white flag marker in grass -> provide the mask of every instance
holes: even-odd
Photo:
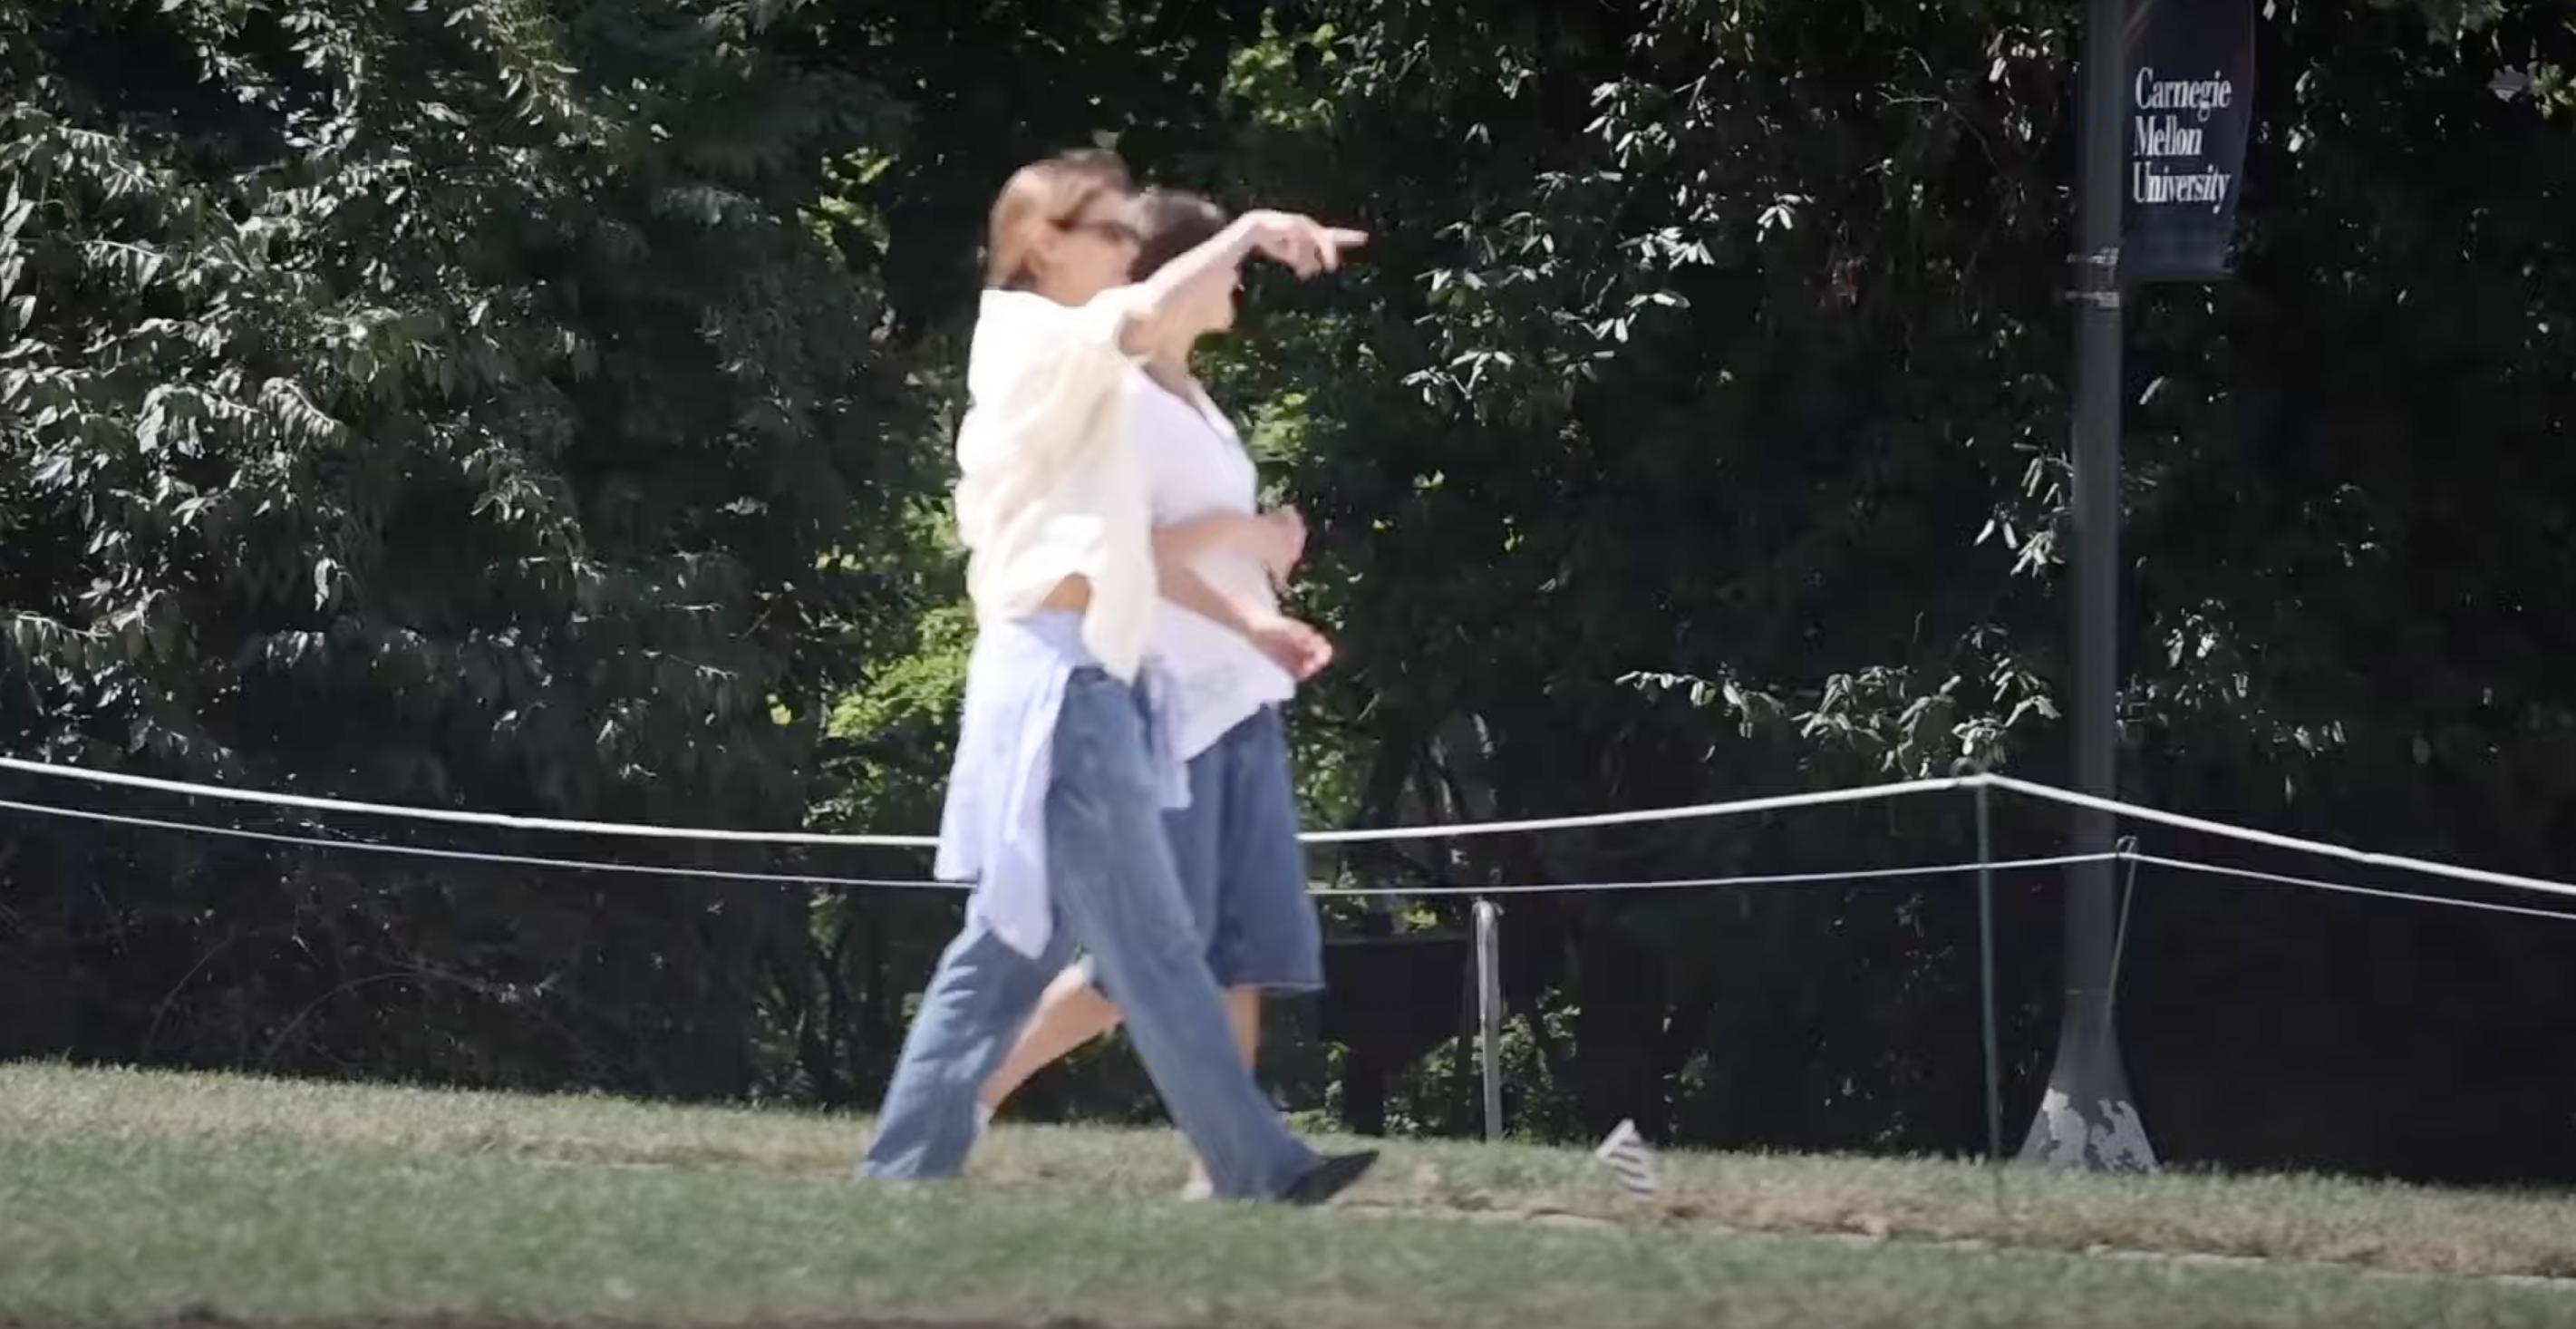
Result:
[[[1653,1155],[1631,1120],[1622,1120],[1595,1151],[1595,1155],[1617,1175],[1624,1189],[1637,1198],[1651,1198],[1657,1190]]]

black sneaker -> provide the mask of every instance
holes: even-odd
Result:
[[[1310,1169],[1294,1181],[1279,1198],[1283,1203],[1299,1206],[1318,1206],[1326,1203],[1355,1183],[1370,1170],[1379,1157],[1376,1150],[1362,1150],[1354,1153],[1324,1156]]]

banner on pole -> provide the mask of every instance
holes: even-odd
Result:
[[[2254,68],[2254,0],[2131,0],[2126,38],[2127,66],[2123,93],[2126,148],[2121,276],[2134,281],[2223,279],[2232,272],[2232,249],[2252,115]]]

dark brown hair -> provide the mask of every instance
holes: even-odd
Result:
[[[1060,154],[1019,168],[1003,186],[993,206],[989,223],[985,281],[988,288],[1024,289],[1036,276],[1033,261],[1043,230],[1072,222],[1096,198],[1104,194],[1125,194],[1131,182],[1127,168],[1115,154],[1097,150],[1080,150]]]
[[[1231,220],[1225,210],[1207,197],[1186,191],[1158,187],[1145,191],[1136,199],[1135,216],[1141,239],[1140,249],[1130,271],[1130,280],[1143,280],[1178,256],[1217,236]]]

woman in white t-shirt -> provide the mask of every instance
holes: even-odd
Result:
[[[1172,691],[1174,751],[1189,766],[1190,802],[1164,815],[1184,896],[1207,939],[1209,970],[1223,989],[1244,1063],[1254,1062],[1262,994],[1310,992],[1322,986],[1320,931],[1306,876],[1279,708],[1331,655],[1321,635],[1280,613],[1276,595],[1303,553],[1304,529],[1294,509],[1259,510],[1257,470],[1239,435],[1189,371],[1194,344],[1233,327],[1236,282],[1209,285],[1177,315],[1128,382],[1128,430],[1149,492],[1160,593],[1147,653]],[[1077,965],[1053,984],[1019,1044],[982,1091],[989,1112],[1038,1069],[1119,1023],[1119,1012]],[[1209,200],[1177,191],[1152,190],[1137,200],[1141,245],[1132,278],[1143,281],[1224,230],[1228,218]]]
[[[1183,792],[1146,648],[1159,598],[1148,490],[1125,426],[1133,368],[1235,287],[1237,265],[1258,252],[1307,273],[1328,270],[1359,236],[1279,213],[1253,214],[1170,262],[1150,281],[1127,283],[1139,242],[1124,167],[1097,153],[1061,157],[1027,166],[1007,183],[993,209],[987,281],[968,358],[969,409],[958,438],[957,517],[979,626],[939,844],[937,875],[976,882],[963,930],[947,949],[919,1005],[859,1172],[870,1178],[908,1182],[957,1176],[982,1126],[976,1096],[1078,946],[1125,1002],[1137,1049],[1166,1105],[1227,1197],[1317,1204],[1350,1185],[1374,1159],[1367,1152],[1320,1158],[1294,1138],[1238,1059],[1221,994],[1204,963],[1204,938],[1179,882],[1158,813]]]

